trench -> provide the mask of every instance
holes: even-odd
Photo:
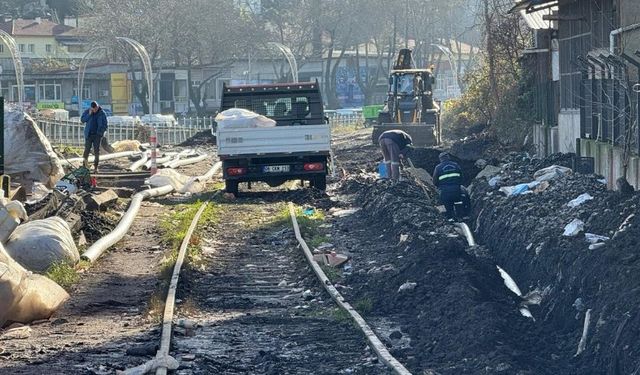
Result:
[[[471,219],[467,223],[455,223],[457,232],[464,237],[469,247],[466,252],[473,254],[474,261],[486,265],[477,269],[488,274],[487,278],[495,280],[496,274],[503,281],[502,285],[494,283],[490,286],[497,293],[502,293],[506,299],[514,302],[509,307],[508,316],[499,316],[495,318],[505,324],[500,328],[514,341],[523,344],[516,350],[526,350],[528,359],[515,357],[517,361],[522,360],[523,373],[550,374],[574,373],[576,366],[574,356],[583,332],[584,315],[580,316],[567,315],[570,321],[559,333],[557,324],[549,326],[545,322],[545,315],[550,310],[540,307],[549,290],[542,290],[534,285],[531,280],[538,280],[542,276],[525,267],[526,259],[518,249],[510,248],[511,243],[505,239],[508,232],[503,224],[500,230],[489,231],[479,224],[482,220],[480,206],[472,197],[472,208]],[[440,150],[422,149],[411,156],[414,166],[431,172],[439,162],[438,157]],[[481,170],[477,168],[475,160],[463,160],[453,157],[463,170],[464,176],[464,185],[471,188],[475,177]],[[572,346],[560,345],[568,340],[566,336],[571,336]],[[515,234],[520,241],[527,241],[523,233]],[[503,235],[498,241],[491,237],[497,232]],[[492,268],[486,267],[487,263],[494,264]],[[486,221],[494,218],[485,218]],[[490,205],[485,202],[484,206]]]

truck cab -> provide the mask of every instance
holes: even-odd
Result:
[[[330,127],[325,120],[321,96],[317,81],[308,83],[285,83],[262,85],[223,86],[221,111],[233,108],[242,108],[269,117],[277,123],[274,127],[251,128],[217,128],[216,133],[218,155],[223,164],[223,175],[227,192],[237,195],[239,190],[239,184],[261,181],[273,187],[278,186],[289,180],[299,180],[308,181],[310,185],[320,190],[325,190],[331,143]]]

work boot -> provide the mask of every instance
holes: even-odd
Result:
[[[88,168],[89,168],[89,162],[88,158],[84,158],[83,163],[83,167]]]
[[[96,166],[98,165],[94,166],[94,174],[97,174],[98,172],[98,166]]]

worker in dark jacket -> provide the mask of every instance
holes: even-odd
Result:
[[[85,140],[85,145],[83,157],[84,159],[84,166],[88,168],[89,162],[89,154],[92,147],[94,154],[94,171],[98,172],[100,146],[102,138],[108,127],[108,122],[106,114],[97,102],[93,101],[91,104],[89,109],[85,110],[81,117],[81,121],[85,124],[84,132]]]
[[[446,215],[448,219],[452,220],[456,217],[455,208],[455,203],[463,201],[463,190],[462,186],[463,180],[463,172],[460,166],[455,162],[451,160],[451,156],[448,152],[444,152],[439,155],[440,165],[439,163],[435,168],[433,175],[433,180],[434,184],[438,189],[440,193],[440,199],[446,210]]]
[[[381,150],[384,158],[384,162],[387,173],[390,171],[390,176],[393,181],[398,181],[400,177],[400,158],[406,156],[406,154],[409,150],[412,143],[412,139],[410,135],[400,130],[388,130],[381,134],[378,139]]]

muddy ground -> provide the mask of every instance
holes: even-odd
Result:
[[[185,198],[178,196],[168,196],[143,203],[139,214],[125,238],[107,252],[93,265],[85,271],[80,271],[80,280],[67,289],[71,297],[64,307],[48,320],[31,325],[28,337],[19,339],[4,339],[0,335],[0,374],[113,374],[117,370],[122,370],[139,365],[155,355],[159,341],[159,318],[163,306],[155,298],[160,288],[160,275],[163,259],[170,250],[164,238],[165,234],[159,225],[162,219],[175,210],[176,204],[184,202]],[[108,212],[81,211],[82,223],[80,228],[90,244],[113,229],[128,204],[128,200],[124,199]],[[179,169],[179,173],[199,175],[206,173],[214,161],[207,161]],[[131,162],[125,159],[117,161],[104,168],[121,169]],[[213,183],[208,187],[213,190]]]
[[[179,329],[174,339],[173,355],[183,363],[177,374],[382,374],[389,373],[367,346],[363,336],[337,308],[321,286],[306,262],[294,236],[286,215],[286,202],[306,192],[274,193],[264,186],[256,184],[261,193],[249,194],[235,201],[217,203],[219,217],[214,224],[202,234],[202,263],[189,265],[183,276],[178,293],[180,304],[178,319],[192,322],[199,327],[187,333]]]

